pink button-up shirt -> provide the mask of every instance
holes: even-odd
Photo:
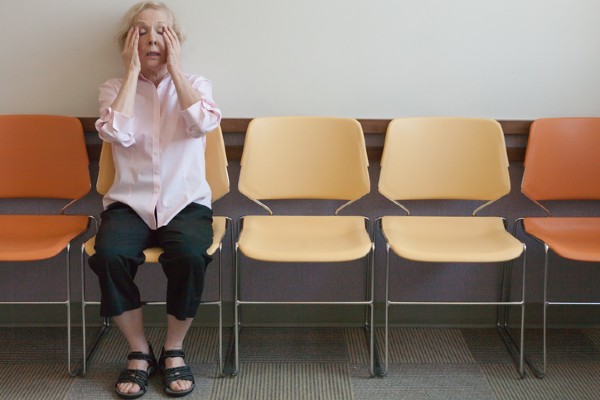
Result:
[[[211,83],[204,77],[188,74],[187,78],[201,96],[201,100],[184,110],[180,109],[176,89],[171,76],[167,74],[157,87],[141,75],[138,79],[133,118],[111,109],[111,105],[116,97],[122,84],[122,79],[111,79],[101,85],[99,98],[100,116],[95,125],[101,139],[111,143],[116,172],[114,182],[103,201],[105,208],[116,201],[131,206],[152,230],[165,225],[184,208],[192,202],[211,207],[211,191],[205,176],[205,154],[206,133],[217,127],[221,118],[221,112],[213,100]]]

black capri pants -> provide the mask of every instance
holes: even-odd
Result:
[[[194,317],[201,300],[204,284],[204,278],[207,265],[212,259],[206,252],[212,243],[212,209],[192,202],[166,225],[154,230],[150,229],[132,208],[122,203],[113,203],[101,215],[101,221],[95,244],[95,254],[89,258],[89,265],[99,278],[101,293],[100,316],[105,317],[112,317],[141,307],[140,291],[134,281],[138,268],[146,260],[142,250],[151,247],[160,247],[165,251],[158,259],[167,278],[167,292],[166,297],[167,313],[179,320]]]

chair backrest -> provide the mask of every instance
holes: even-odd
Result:
[[[502,128],[497,121],[490,119],[460,118],[436,117],[438,118],[401,118],[392,120],[388,126],[381,163],[381,169],[378,187],[380,193],[391,200],[425,200],[434,199],[457,200],[495,200],[510,192],[510,181],[508,171],[508,161]]]
[[[227,167],[228,165],[224,141],[221,128],[219,126],[207,134],[206,139],[205,159],[206,171],[206,177],[212,192],[212,202],[216,201],[228,193],[230,188]],[[103,142],[99,164],[99,171],[97,183],[97,190],[99,194],[105,195],[111,187],[114,180],[115,172],[111,145],[107,142]]]
[[[89,171],[89,164],[82,125],[78,119],[73,117],[44,115],[0,115],[0,198],[51,198],[76,200],[81,198],[89,192],[91,186]]]
[[[353,201],[367,194],[370,189],[368,170],[368,162],[362,127],[355,119],[345,118],[299,116],[301,117],[281,117],[259,118],[252,120],[247,129],[241,163],[239,189],[241,193],[253,200],[299,199],[329,199]]]
[[[600,118],[548,118],[534,121],[531,125],[524,165],[524,174],[521,188],[524,195],[534,200],[591,200],[600,199]]]
[[[205,160],[206,170],[206,177],[212,192],[212,202],[216,201],[228,193],[230,189],[230,185],[227,167],[228,163],[222,130],[220,126],[207,135],[206,142]]]

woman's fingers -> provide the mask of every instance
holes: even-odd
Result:
[[[171,27],[166,27],[163,31],[163,35],[167,49],[167,61],[168,67],[172,70],[169,72],[173,73],[179,66],[181,48],[179,40],[177,36]]]
[[[126,40],[122,53],[123,60],[126,68],[138,68],[140,64],[138,51],[139,33],[139,27],[132,27],[128,32]]]
[[[137,56],[139,37],[139,28],[137,27],[135,27],[133,34],[133,42],[131,48],[132,46],[132,50]]]
[[[134,27],[131,27],[128,32],[125,43],[124,48],[124,50],[130,48],[133,42],[135,35],[136,29],[138,28]]]
[[[172,31],[170,27],[168,26],[166,26],[163,31],[163,32],[170,41],[172,41],[174,36]]]
[[[171,27],[166,27],[164,31],[165,37],[168,45],[174,50],[178,51],[180,46],[179,38],[178,37],[172,29]]]

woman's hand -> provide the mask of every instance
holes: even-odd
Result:
[[[167,69],[173,80],[177,93],[180,106],[183,111],[188,108],[193,104],[200,100],[200,94],[194,89],[185,75],[181,70],[180,66],[181,56],[181,43],[177,35],[171,27],[165,27],[163,31],[163,37],[166,45],[167,53]]]
[[[167,26],[163,31],[163,37],[165,41],[167,49],[167,67],[170,74],[174,75],[181,72],[180,66],[181,54],[181,44],[179,39],[177,35],[172,28]]]
[[[129,31],[121,54],[123,59],[124,64],[127,71],[132,73],[137,76],[141,69],[141,64],[138,50],[139,34],[139,27],[132,27]]]
[[[129,30],[121,55],[126,69],[126,73],[121,87],[116,97],[111,106],[114,111],[120,112],[132,118],[133,116],[135,97],[138,77],[141,70],[141,65],[138,48],[139,34],[139,28],[133,27]]]

